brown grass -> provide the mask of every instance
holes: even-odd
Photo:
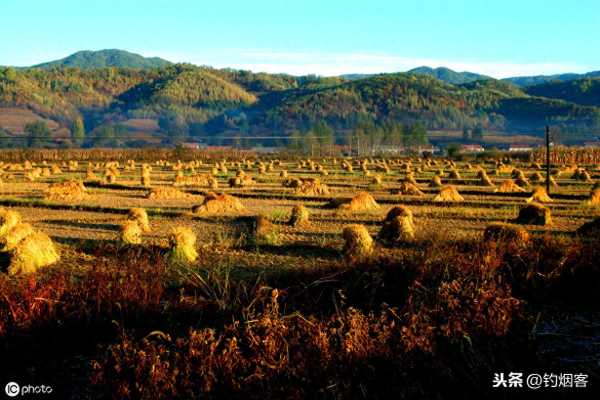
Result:
[[[528,244],[530,237],[528,231],[521,227],[515,225],[504,223],[493,223],[486,227],[484,234],[484,241],[489,242],[508,241],[520,245]]]

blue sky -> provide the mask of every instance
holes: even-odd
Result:
[[[600,70],[600,53],[596,50],[600,35],[600,0],[441,1],[425,0],[416,1],[352,0],[256,1],[128,0],[28,0],[1,0],[0,5],[0,65],[28,65],[59,58],[83,49],[119,48],[150,56],[159,56],[177,62],[248,69],[257,71],[328,75],[403,71],[420,65],[439,66],[488,74],[495,77]]]

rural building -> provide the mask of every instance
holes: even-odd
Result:
[[[485,149],[482,145],[478,144],[468,144],[464,145],[461,145],[461,153],[477,153],[485,151]]]
[[[508,147],[508,151],[511,152],[528,152],[533,151],[534,148],[532,146],[522,145],[509,145]]]

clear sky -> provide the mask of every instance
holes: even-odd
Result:
[[[101,0],[0,0],[0,65],[24,66],[60,58],[79,50],[122,49],[148,56],[160,56],[171,61],[272,72],[328,75],[403,71],[420,65],[441,66],[487,74],[495,77],[600,70],[600,52],[597,47],[600,37],[600,0],[481,0],[477,1],[391,0],[305,0],[301,1],[249,0]]]

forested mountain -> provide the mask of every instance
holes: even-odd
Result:
[[[389,137],[403,131],[417,132],[422,139],[424,129],[453,130],[474,129],[539,134],[548,123],[575,137],[600,133],[600,107],[586,93],[596,96],[596,81],[573,83],[575,88],[537,87],[523,89],[509,82],[489,78],[460,84],[450,84],[427,74],[413,73],[382,74],[351,80],[340,77],[292,76],[175,64],[152,69],[110,68],[85,69],[65,67],[47,69],[33,68],[24,69],[0,68],[0,124],[4,136],[27,135],[25,124],[37,120],[48,122],[55,138],[61,136],[63,145],[138,145],[200,140],[210,143],[222,143],[226,140],[255,136],[307,135],[315,131],[330,132],[339,143],[350,131]]]
[[[527,76],[507,78],[503,79],[521,87],[525,87],[547,83],[556,82],[566,82],[579,79],[600,77],[600,71],[595,71],[582,74],[570,73],[550,75]]]
[[[74,67],[82,69],[92,69],[108,67],[127,68],[144,69],[164,67],[172,63],[163,59],[157,57],[147,58],[140,55],[122,50],[108,49],[109,50],[91,51],[79,51],[65,58],[58,60],[39,64],[33,67],[47,69],[59,67]]]
[[[532,95],[560,99],[583,105],[596,106],[600,106],[600,77],[596,78],[587,78],[574,80],[563,82],[550,82],[525,88],[526,92]]]
[[[428,75],[450,84],[462,84],[476,81],[478,80],[491,79],[491,77],[470,72],[457,72],[445,67],[433,68],[423,66],[409,70],[408,73]]]

